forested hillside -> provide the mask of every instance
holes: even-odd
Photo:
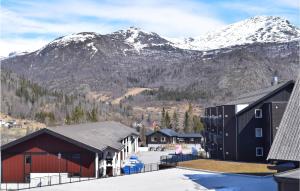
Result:
[[[113,106],[109,103],[97,101],[88,98],[84,95],[79,93],[74,93],[69,95],[65,94],[61,91],[50,91],[45,88],[40,86],[37,84],[16,75],[17,74],[2,70],[1,75],[1,112],[17,118],[33,119],[51,126],[52,125],[78,123],[90,121],[92,122],[104,120],[113,120],[122,121],[125,123],[130,124],[133,119],[131,113],[132,108],[120,105]]]

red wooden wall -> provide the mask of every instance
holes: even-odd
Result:
[[[91,177],[95,176],[95,153],[89,151],[70,143],[66,141],[45,133],[31,139],[18,144],[7,149],[2,151],[2,182],[25,182],[25,175],[28,171],[28,169],[33,173],[59,173],[57,172],[80,173],[81,171],[81,176],[86,177]],[[31,166],[25,170],[25,155],[31,155]],[[80,154],[80,158],[72,158],[72,154]],[[57,153],[62,153],[61,159],[58,159]]]

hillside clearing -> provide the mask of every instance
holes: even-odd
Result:
[[[139,88],[135,87],[137,88],[129,88],[125,94],[120,97],[119,97],[115,99],[110,103],[115,104],[119,104],[120,102],[120,101],[129,96],[134,96],[139,94],[146,90],[152,90],[149,88]]]

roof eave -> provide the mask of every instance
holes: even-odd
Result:
[[[287,82],[283,85],[274,90],[261,98],[251,104],[250,104],[246,107],[237,113],[236,116],[238,116],[242,114],[247,111],[247,110],[252,108],[260,103],[267,98],[273,95],[281,90],[291,84],[293,84],[296,82],[293,80],[291,80]]]

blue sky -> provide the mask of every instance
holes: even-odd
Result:
[[[241,1],[235,0],[150,0],[55,0],[1,0],[1,23],[0,56],[6,56],[9,52],[16,51],[31,51],[39,48],[55,38],[64,35],[86,31],[91,31],[103,34],[109,33],[117,30],[129,28],[131,26],[135,26],[147,31],[153,31],[163,36],[177,38],[196,36],[222,27],[229,24],[258,15],[265,15],[280,16],[287,19],[295,25],[300,26],[299,9],[299,0],[255,0],[251,1],[245,0]]]

